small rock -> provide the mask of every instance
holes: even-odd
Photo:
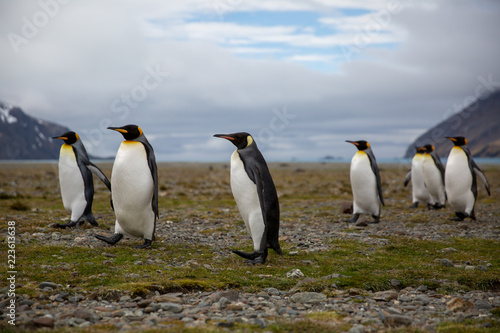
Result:
[[[36,326],[53,328],[54,326],[54,319],[50,317],[38,317],[33,320],[33,324],[37,325]]]
[[[145,308],[149,306],[152,302],[152,300],[150,299],[144,299],[146,300],[142,300],[137,303],[137,306],[141,308]]]
[[[465,270],[475,270],[475,266],[470,265],[466,265],[465,268]]]
[[[181,305],[177,303],[172,303],[166,302],[164,303],[160,303],[159,305],[162,310],[169,312],[177,313],[182,312],[183,308],[182,305]]]
[[[234,290],[228,290],[226,291],[222,291],[211,294],[209,298],[214,301],[216,302],[220,300],[223,297],[233,302],[238,300],[239,298],[239,292]]]
[[[387,326],[391,327],[408,326],[412,324],[412,318],[408,316],[403,315],[389,314],[385,316],[384,324]]]
[[[493,306],[489,303],[487,301],[479,300],[474,303],[474,308],[480,310],[488,310],[488,311],[493,309]]]
[[[420,285],[416,290],[420,292],[426,292],[428,289],[428,287],[424,285]]]
[[[398,292],[394,290],[389,290],[385,291],[380,291],[375,293],[373,299],[377,301],[383,301],[388,302],[392,300],[394,300],[398,298]]]
[[[460,297],[453,297],[447,304],[447,309],[454,312],[464,312],[473,308],[473,303]]]
[[[396,279],[391,279],[390,282],[391,286],[396,287],[401,286],[401,281],[400,281]]]
[[[323,301],[327,298],[325,294],[314,292],[301,292],[303,293],[298,293],[294,294],[291,298],[292,301],[296,303],[319,303]]]
[[[244,307],[243,303],[239,302],[237,303],[231,303],[226,306],[226,310],[233,311],[242,311]]]
[[[304,276],[300,269],[293,269],[286,273],[286,277],[289,278],[303,278]]]
[[[454,266],[452,262],[448,259],[444,258],[446,259],[437,259],[442,262],[440,263],[444,266],[448,267],[452,267]]]
[[[57,284],[52,282],[44,281],[46,282],[42,282],[39,284],[39,288],[41,289],[48,288],[56,289],[57,288]]]
[[[364,333],[365,331],[365,329],[363,325],[358,325],[360,324],[356,325],[355,325],[349,329],[348,333]]]
[[[488,269],[486,266],[482,265],[477,265],[479,266],[476,266],[478,270],[485,271],[489,270]]]
[[[174,294],[165,294],[163,295],[162,295],[154,297],[154,300],[159,303],[177,303],[181,304],[183,302],[182,298],[179,297]]]

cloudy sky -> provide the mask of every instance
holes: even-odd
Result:
[[[67,126],[80,134],[90,153],[102,156],[114,156],[122,136],[105,128],[133,123],[141,126],[155,149],[158,159],[169,161],[227,161],[234,147],[225,140],[213,138],[212,134],[246,131],[252,134],[268,160],[316,160],[327,155],[350,159],[356,148],[343,141],[364,139],[370,142],[378,159],[401,157],[410,143],[420,134],[481,95],[500,85],[500,2],[491,0],[466,1],[288,0],[153,0],[89,1],[47,0],[30,1],[2,0],[0,6],[0,99],[21,107],[31,115]]]

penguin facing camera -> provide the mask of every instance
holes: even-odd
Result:
[[[54,227],[62,228],[71,227],[83,224],[86,220],[93,226],[98,226],[92,211],[92,206],[94,194],[93,173],[111,190],[111,186],[109,181],[102,171],[90,161],[85,148],[77,133],[70,131],[58,136],[52,138],[65,141],[61,147],[58,166],[60,187],[63,204],[65,208],[71,215],[70,221],[64,224],[58,223],[53,224]]]
[[[236,250],[232,250],[232,252],[246,259],[252,264],[265,263],[268,253],[268,249],[272,248],[277,254],[282,254],[279,243],[279,235],[280,211],[278,198],[274,183],[267,165],[252,136],[245,132],[229,134],[215,134],[214,137],[227,139],[237,147],[231,157],[230,182],[233,195],[246,227],[252,238],[254,250],[251,254]]]
[[[346,222],[351,223],[355,223],[361,214],[369,214],[375,219],[371,223],[379,223],[380,218],[381,204],[384,205],[382,193],[381,182],[379,171],[376,160],[369,143],[363,140],[355,141],[345,140],[356,146],[358,150],[354,155],[351,161],[350,170],[350,178],[353,195],[353,217]]]
[[[477,197],[477,184],[476,177],[479,177],[485,186],[489,196],[490,194],[490,189],[486,178],[483,172],[475,162],[468,147],[468,142],[466,138],[459,136],[455,137],[446,137],[455,144],[450,151],[446,165],[445,176],[445,189],[450,206],[455,210],[456,218],[451,219],[457,221],[461,221],[468,217],[476,221],[474,205]]]
[[[429,208],[432,207],[430,193],[425,185],[423,171],[422,166],[424,159],[424,155],[426,151],[426,147],[416,147],[416,152],[412,159],[411,168],[406,175],[404,182],[405,188],[411,180],[412,184],[412,206],[409,208],[417,208],[419,203],[426,203]]]
[[[112,170],[111,183],[113,189],[112,194],[112,199],[116,218],[114,234],[109,237],[98,235],[94,237],[111,245],[116,244],[125,235],[135,238],[144,238],[144,244],[135,248],[147,248],[151,246],[153,240],[158,212],[158,184],[157,167],[153,149],[139,126],[135,125],[127,125],[120,127],[108,127],[108,129],[114,130],[122,134],[125,140],[121,144],[116,155]]]
[[[437,209],[445,208],[446,198],[444,183],[444,176],[445,170],[443,165],[438,155],[435,150],[433,145],[428,144],[423,147],[426,149],[422,165],[422,171],[424,178],[425,185],[428,190],[430,195],[431,203],[432,208]]]

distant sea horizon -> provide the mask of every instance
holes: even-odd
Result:
[[[352,158],[344,159],[346,158],[324,159],[300,159],[294,158],[287,160],[277,160],[267,159],[267,163],[324,163],[328,164],[330,163],[335,164],[350,163]],[[0,160],[0,164],[18,163],[35,164],[39,163],[42,164],[58,163],[58,159],[33,159],[27,160],[21,159],[19,160],[13,159],[11,160]],[[178,160],[158,159],[157,163],[199,163],[203,164],[212,163],[229,163],[231,160],[202,160],[198,161],[188,160]],[[411,158],[381,158],[377,160],[378,164],[397,164],[404,163],[411,164]],[[491,164],[495,165],[500,164],[500,158],[496,157],[494,158],[474,158],[477,164]],[[115,160],[109,158],[103,159],[96,158],[92,159],[96,163],[111,163]],[[448,158],[440,158],[444,165]]]

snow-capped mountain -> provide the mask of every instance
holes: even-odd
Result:
[[[61,140],[53,140],[52,137],[57,136],[70,130],[66,127],[62,126],[33,117],[25,113],[22,109],[0,101],[0,160],[39,159],[58,159],[61,144]]]

